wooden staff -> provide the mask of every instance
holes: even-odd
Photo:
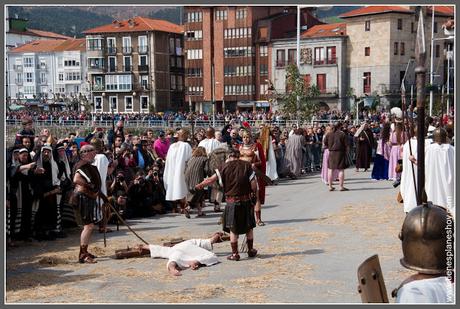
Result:
[[[416,39],[415,50],[417,66],[415,69],[417,92],[417,128],[418,126],[417,134],[417,172],[418,170],[417,178],[418,182],[417,201],[418,205],[422,205],[422,200],[425,184],[425,161],[424,163],[425,151],[425,90],[426,72],[425,63],[426,55],[424,27],[423,12],[420,6],[418,9],[418,16],[419,14]]]

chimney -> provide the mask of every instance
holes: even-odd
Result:
[[[132,18],[131,17],[128,21],[128,24],[130,28],[134,27],[135,23],[134,19]]]
[[[115,20],[111,23],[116,27],[114,28],[119,28],[122,24],[120,21],[116,20]]]

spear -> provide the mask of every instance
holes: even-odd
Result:
[[[417,170],[417,184],[418,182],[417,201],[418,205],[422,205],[422,199],[425,183],[425,170],[424,168],[425,164],[424,160],[425,150],[425,146],[424,142],[425,138],[425,95],[425,90],[426,70],[425,66],[426,52],[424,27],[423,12],[420,6],[417,9],[419,15],[416,38],[415,51],[417,67],[415,68],[417,92]]]
[[[411,142],[411,136],[409,128],[411,127],[412,121],[407,116],[407,125],[404,116],[407,109],[406,104],[406,96],[405,87],[404,82],[405,84],[405,79],[409,66],[410,63],[412,59],[408,62],[406,69],[403,79],[401,83],[401,93],[403,117],[403,124],[404,132],[407,134],[408,138],[408,143],[410,156],[414,155],[413,154]],[[414,186],[414,191],[416,195],[416,200],[418,196],[417,193],[417,187],[413,161],[412,163],[411,161],[411,167]]]

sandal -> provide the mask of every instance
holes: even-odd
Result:
[[[240,260],[240,257],[238,253],[234,254],[229,255],[231,256],[227,256],[227,260],[238,261]]]
[[[335,189],[336,188],[333,187],[329,188],[329,191],[334,191]]]
[[[214,212],[217,212],[218,213],[223,211],[221,209],[220,206],[216,206],[218,205],[214,206]]]
[[[349,189],[344,187],[339,190],[341,191],[349,191]]]
[[[86,253],[87,254],[82,255],[79,259],[79,262],[83,264],[83,263],[94,264],[98,262],[94,260],[90,255]]]
[[[190,219],[191,218],[190,215],[190,209],[188,208],[184,208],[183,210],[183,214],[184,214],[186,218]]]
[[[265,226],[265,222],[261,221],[258,221],[257,224],[259,226]]]

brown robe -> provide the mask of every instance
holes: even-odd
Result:
[[[330,169],[337,169],[342,170],[347,168],[346,152],[348,143],[346,134],[343,131],[340,130],[328,133],[326,136],[324,142],[329,150],[329,154],[328,167]]]

